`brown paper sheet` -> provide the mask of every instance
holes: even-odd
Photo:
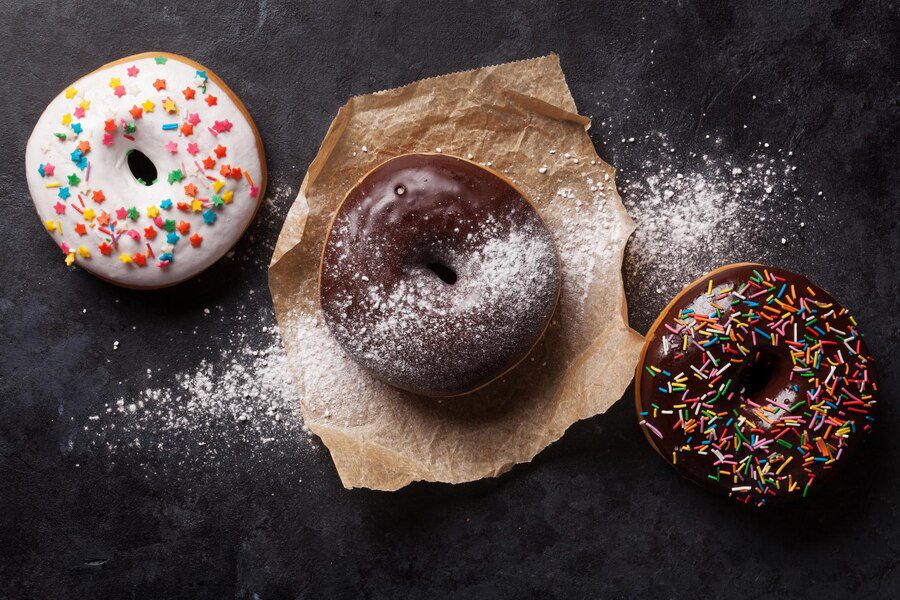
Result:
[[[606,411],[621,396],[631,380],[643,339],[629,327],[621,273],[623,249],[634,227],[615,189],[613,169],[599,158],[586,132],[590,120],[578,114],[556,54],[418,81],[404,87],[353,98],[339,111],[306,175],[280,235],[270,267],[270,288],[291,368],[297,383],[306,426],[328,446],[344,486],[394,491],[416,480],[458,483],[501,474],[517,463],[527,462],[566,431],[574,422]],[[528,359],[503,379],[468,397],[438,400],[419,397],[387,386],[363,371],[339,349],[322,320],[317,298],[317,276],[321,248],[330,218],[348,189],[377,164],[402,153],[438,150],[487,164],[511,178],[529,195],[556,237],[563,266],[563,288],[557,312],[547,333]]]

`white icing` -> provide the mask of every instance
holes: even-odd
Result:
[[[137,287],[156,287],[174,284],[202,272],[231,248],[254,216],[261,194],[263,166],[254,128],[229,95],[210,76],[205,82],[195,66],[168,55],[164,65],[151,56],[110,66],[86,76],[59,94],[44,111],[30,138],[26,150],[26,171],[30,192],[41,221],[59,247],[70,252],[79,266],[116,283]],[[157,170],[157,181],[148,187],[137,181],[129,168],[126,155],[131,148],[141,151],[153,162]],[[161,226],[166,219],[191,226],[186,235],[176,230],[179,240],[173,245],[167,242],[168,232]],[[196,185],[201,211],[179,209],[178,203],[195,200],[184,191],[188,184]],[[82,169],[73,161],[72,154],[84,140],[91,145]],[[118,234],[115,245],[111,236],[100,231],[104,211]],[[226,164],[242,169],[242,178],[224,177],[219,170]],[[115,120],[112,145],[104,145],[106,120]],[[146,266],[120,261],[122,254],[134,259],[138,253],[146,255]],[[214,206],[214,180],[225,183],[218,194],[222,204]],[[181,168],[184,180],[168,183],[169,173]],[[125,123],[136,123],[133,140],[126,139]],[[117,211],[134,207],[140,212],[136,220]],[[117,77],[125,93],[118,97],[110,82]],[[168,251],[174,256],[169,265],[160,267],[159,259]],[[180,128],[186,122],[199,118],[187,136]],[[53,175],[40,175],[40,166],[53,164]],[[163,106],[169,97],[177,108],[171,115]],[[195,248],[188,239],[197,232],[203,239]],[[219,158],[213,151],[219,145],[226,147],[226,156]],[[134,118],[130,111],[136,105],[143,109],[140,118]],[[75,207],[95,213],[94,220],[87,219]],[[211,169],[203,168],[203,158],[216,159]],[[148,226],[157,231],[154,240],[144,236]],[[94,192],[101,189],[106,200],[93,201]],[[153,84],[158,79],[165,79],[165,89],[157,90]],[[102,254],[100,248],[104,241],[111,246],[109,255]],[[194,99],[185,99],[184,89],[195,89]],[[70,186],[68,177],[74,173],[81,181]],[[163,124],[177,124],[179,129],[163,131]],[[147,101],[155,104],[150,113],[141,106]],[[204,215],[215,214],[215,223],[205,222]],[[60,189],[68,188],[70,197],[61,199]],[[162,209],[164,199],[171,199],[172,208]],[[197,154],[188,153],[191,142],[197,145]],[[75,229],[81,223],[87,232],[81,236]],[[91,257],[80,256],[78,248],[85,248]],[[89,103],[81,118],[77,107]],[[205,98],[214,96],[217,102],[211,107]],[[157,206],[158,221],[148,214]],[[57,202],[65,206],[63,214],[57,213]],[[63,125],[64,115],[70,115],[71,123]],[[55,133],[66,133],[64,141],[57,138]],[[217,135],[209,129],[220,123]],[[150,244],[154,258],[149,255],[146,244]],[[175,142],[175,153],[166,145]],[[228,190],[234,196],[226,203]],[[227,132],[221,125],[231,123]]]

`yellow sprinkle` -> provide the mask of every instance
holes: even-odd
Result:
[[[78,246],[80,247],[76,250],[80,257],[86,258],[90,258],[92,256],[87,248],[83,246]]]
[[[66,266],[70,266],[74,263],[75,259],[75,253],[73,252],[69,252],[66,256],[65,260]]]
[[[48,220],[45,222],[45,226],[48,231],[51,232],[56,231],[57,227],[56,223],[52,220]]]
[[[221,180],[217,180],[213,182],[213,188],[216,193],[218,193],[224,185],[224,182],[220,181]]]
[[[153,218],[157,217],[159,213],[159,209],[154,205],[152,205],[147,208],[147,215],[152,218]]]
[[[119,255],[119,259],[123,264],[127,264],[132,263],[132,259],[131,255],[126,253],[123,253]]]
[[[151,101],[148,98],[143,104],[142,102],[142,107],[144,112],[149,113],[154,112],[155,105],[156,104]]]
[[[69,99],[73,98],[77,93],[77,92],[76,88],[72,87],[67,88],[65,92],[65,96],[68,100]]]
[[[776,471],[776,475],[779,475],[784,468],[793,460],[793,456],[789,456],[787,460],[781,464],[777,470]]]
[[[110,79],[109,83],[109,87],[114,89],[120,85],[121,85],[120,78],[116,77],[114,77]]]
[[[92,208],[88,208],[84,210],[83,214],[83,218],[87,221],[92,221],[95,217],[96,216],[94,211]]]
[[[712,295],[712,285],[713,283],[711,278],[708,283],[708,288],[707,295]]]
[[[163,108],[170,114],[175,113],[177,109],[175,102],[171,98],[167,98],[163,103]]]
[[[84,110],[88,110],[90,107],[91,102],[87,99],[83,99],[79,102],[78,106]]]
[[[191,207],[194,212],[200,212],[202,209],[202,201],[198,199],[194,199],[191,203]]]
[[[233,196],[234,194],[232,190],[226,190],[222,195],[222,199],[226,204],[229,203],[233,200]]]
[[[45,187],[48,188],[56,188],[61,186],[60,182],[55,182],[46,184],[45,183]]]
[[[67,113],[62,117],[61,123],[62,121],[62,125],[67,126],[71,123],[72,119],[72,118],[71,114]]]

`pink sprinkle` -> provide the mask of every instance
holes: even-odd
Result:
[[[199,154],[199,148],[197,144],[193,142],[192,142],[187,145],[187,150],[192,156],[197,154],[198,152]]]
[[[127,233],[129,234],[128,235],[134,239],[134,240],[139,241],[141,236],[140,235],[137,230],[133,229],[130,229]]]
[[[70,252],[70,248],[68,244],[66,242],[62,242],[60,246],[61,249],[64,254],[68,254]]]
[[[115,88],[114,94],[118,97],[121,98],[126,93],[125,88],[124,86],[120,85]]]
[[[201,120],[198,114],[199,113],[189,113],[187,120],[191,125],[197,125]]]
[[[171,153],[173,153],[173,154],[177,152],[177,143],[173,141],[169,141],[166,146],[167,150]]]
[[[49,163],[48,163],[44,165],[44,176],[47,177],[51,176],[54,174],[55,166]]]
[[[103,139],[103,144],[108,146],[112,145],[114,141],[114,137],[112,133],[105,133]]]
[[[251,186],[250,191],[250,195],[251,197],[255,198],[257,197],[259,192],[259,188],[256,186]]]

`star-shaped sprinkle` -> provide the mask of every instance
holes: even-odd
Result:
[[[97,222],[102,226],[108,226],[110,221],[110,215],[104,211],[97,217]]]
[[[49,219],[45,221],[45,226],[48,232],[53,232],[57,229],[57,225],[56,224],[53,220]]]
[[[219,159],[220,158],[225,157],[227,153],[227,148],[220,144],[215,147],[213,151]]]
[[[178,202],[176,207],[180,210],[185,211],[190,211],[191,209],[191,204],[186,202]]]
[[[170,244],[174,245],[175,244],[180,240],[180,236],[173,232],[171,232],[167,234],[166,239],[167,243]]]
[[[144,254],[140,253],[136,253],[133,258],[134,263],[140,266],[145,266],[146,264],[146,257]]]
[[[182,135],[187,136],[192,135],[193,131],[193,125],[187,122],[185,122],[181,125],[180,130],[182,134]]]
[[[159,212],[159,209],[154,205],[150,205],[152,206],[147,207],[147,214],[150,218],[154,218],[158,216]]]
[[[211,157],[208,156],[202,160],[203,167],[206,169],[211,169],[215,166],[216,160]]]
[[[80,107],[76,107],[76,108],[73,112],[74,117],[80,119],[84,117],[85,115],[85,110],[84,108],[79,106]]]
[[[175,229],[176,224],[174,220],[170,219],[166,219],[164,223],[163,228],[168,232],[172,233]]]
[[[93,191],[92,196],[93,201],[99,204],[103,202],[106,198],[104,192],[100,189]]]
[[[139,72],[139,68],[137,68],[134,64],[127,69],[127,75],[131,77],[135,77],[137,76]]]
[[[212,95],[208,95],[205,99],[206,103],[211,107],[216,105],[217,103],[217,97],[216,97]]]
[[[71,266],[75,261],[75,253],[73,252],[68,252],[65,259],[65,263],[67,266]]]
[[[155,59],[156,64],[164,64],[168,61],[167,57],[163,56],[156,56]]]
[[[190,223],[186,221],[182,220],[177,224],[176,229],[183,235],[187,234],[190,230]]]
[[[128,112],[131,114],[132,118],[136,120],[141,118],[143,113],[143,108],[133,104],[132,110],[131,108]]]
[[[125,95],[126,92],[125,87],[120,85],[121,86],[116,87],[114,91],[115,95],[120,98]]]
[[[189,183],[188,185],[184,186],[184,190],[186,195],[191,196],[196,196],[198,190],[197,186],[193,183]]]
[[[233,125],[229,120],[226,119],[222,121],[215,121],[213,127],[214,130],[218,133],[226,132],[230,131]]]
[[[95,212],[92,208],[89,208],[85,209],[82,216],[83,216],[84,220],[89,222],[93,221],[96,216]]]
[[[173,141],[169,141],[166,145],[166,149],[171,153],[177,153],[177,143]]]
[[[199,154],[199,149],[198,144],[194,142],[190,142],[187,146],[187,150],[192,156],[197,154],[198,152]]]
[[[78,104],[77,106],[82,109],[86,110],[90,109],[91,101],[86,99],[82,99]]]
[[[129,254],[125,253],[121,253],[119,256],[119,260],[124,264],[128,264],[132,262],[132,258]]]
[[[168,183],[172,184],[173,183],[182,181],[185,177],[181,169],[175,169],[168,174]]]
[[[222,199],[226,204],[230,203],[233,199],[234,192],[231,190],[226,190],[222,195]]]
[[[91,256],[90,252],[87,248],[83,246],[79,246],[77,250],[78,255],[82,257],[83,258],[90,258]]]
[[[82,125],[79,123],[73,123],[71,127],[72,131],[77,135],[81,133],[83,130]]]
[[[126,208],[124,207],[120,207],[114,212],[116,212],[116,216],[118,220],[124,220],[128,217],[128,212]]]
[[[208,210],[203,213],[204,222],[211,225],[215,223],[217,216],[212,210]]]
[[[135,123],[125,123],[124,126],[124,132],[127,134],[132,134],[136,132],[137,127]]]
[[[64,126],[68,126],[72,121],[72,115],[68,113],[67,113],[65,114],[64,114],[61,120],[61,124]]]
[[[76,88],[72,87],[70,87],[65,90],[65,98],[70,99],[74,98],[77,93],[77,92]]]
[[[153,112],[155,107],[155,103],[154,103],[148,99],[143,102],[141,106],[144,112],[148,113],[152,113]]]
[[[172,205],[172,203],[171,199],[164,199],[160,204],[161,208],[166,210],[171,209]]]
[[[196,247],[200,246],[203,239],[199,232],[195,232],[189,239],[191,246]]]
[[[153,226],[149,226],[145,228],[144,229],[144,237],[147,239],[151,240],[155,238],[157,233],[157,231]]]
[[[54,206],[55,213],[60,215],[65,214],[66,210],[66,205],[58,201]]]
[[[135,221],[139,218],[140,214],[139,209],[136,207],[132,207],[127,210],[127,214],[129,218]]]
[[[194,199],[190,204],[190,207],[193,212],[199,212],[203,209],[203,205],[202,201],[198,199]]]
[[[71,152],[70,155],[71,160],[76,163],[82,159],[83,153],[77,148]]]
[[[116,77],[114,77],[110,79],[109,83],[109,87],[113,89],[120,86],[121,82],[120,78]]]
[[[81,154],[87,154],[91,149],[90,142],[87,140],[83,140],[77,145],[77,149],[83,153]]]
[[[155,81],[152,85],[157,91],[161,91],[165,89],[166,89],[166,83],[165,79],[158,78]]]
[[[225,164],[221,166],[220,170],[220,174],[224,176],[226,178],[230,177],[232,174],[232,168],[229,164]]]
[[[175,102],[171,98],[167,97],[161,106],[168,112],[166,113],[172,114],[177,111],[177,107]]]
[[[114,141],[114,135],[111,133],[105,133],[103,137],[102,143],[107,146],[109,146],[113,145]]]
[[[76,186],[80,183],[81,179],[77,176],[78,175],[74,173],[67,176],[68,184],[71,186]]]
[[[80,236],[86,235],[86,228],[84,224],[82,223],[77,223],[74,227],[75,232]]]
[[[70,195],[70,191],[68,187],[60,187],[59,190],[58,194],[59,198],[63,199],[64,200],[69,198],[71,194]]]
[[[49,163],[46,163],[43,167],[43,175],[48,177],[53,175],[55,170],[55,166]]]
[[[109,255],[111,250],[111,247],[107,242],[103,241],[98,247],[102,255]]]
[[[215,192],[218,193],[222,188],[225,184],[221,181],[219,180],[215,180],[212,185]]]
[[[211,198],[213,205],[217,207],[221,207],[224,203],[222,197],[219,195],[213,195]]]
[[[187,116],[187,121],[193,125],[198,125],[201,121],[201,120],[198,113],[189,113],[188,118]]]
[[[188,86],[182,92],[186,100],[194,99],[195,97],[195,90],[192,88]]]

